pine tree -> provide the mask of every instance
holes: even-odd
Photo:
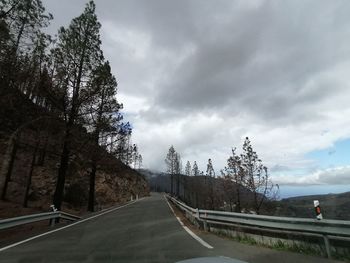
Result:
[[[185,168],[185,175],[187,176],[191,176],[191,171],[192,173],[191,169],[191,165],[189,161],[187,161]]]
[[[23,71],[28,66],[32,53],[38,46],[38,40],[43,39],[47,41],[51,38],[42,32],[43,28],[48,26],[50,22],[53,18],[51,14],[47,14],[40,0],[2,0],[0,3],[0,57],[0,78],[1,92],[9,92],[5,90],[7,89],[16,87],[17,88],[29,78],[33,79],[33,76]]]
[[[176,173],[177,165],[176,161],[177,155],[177,154],[173,146],[171,146],[168,151],[165,161],[166,165],[166,171],[169,175],[170,173],[170,183],[171,181],[170,194],[173,195],[174,193],[174,191],[173,178]]]
[[[207,169],[206,171],[206,175],[210,177],[215,177],[215,173],[212,163],[211,159],[208,159]]]
[[[230,204],[231,208],[232,207],[231,202],[232,202],[231,195],[231,191],[235,190],[235,195],[236,205],[235,210],[240,213],[241,211],[241,190],[243,186],[245,183],[245,174],[242,166],[242,162],[240,156],[239,156],[235,153],[236,149],[237,148],[233,148],[232,150],[232,154],[227,161],[227,167],[225,167],[224,179],[225,179],[227,185],[228,185],[235,189],[227,189],[228,197]],[[232,181],[234,184],[233,186],[231,183]]]
[[[194,182],[192,186],[195,194],[195,205],[198,209],[199,205],[199,200],[200,182],[199,178],[196,178],[197,177],[200,175],[200,172],[197,164],[196,161],[194,161],[192,169],[192,174],[195,178],[193,178]]]
[[[138,159],[138,169],[141,169],[142,167],[143,158],[141,154],[139,154]]]
[[[60,210],[63,197],[65,179],[71,152],[71,146],[73,138],[72,131],[82,113],[83,106],[88,99],[91,92],[91,86],[86,85],[89,81],[93,71],[100,65],[103,58],[100,46],[101,43],[99,31],[101,26],[97,19],[95,12],[95,5],[92,1],[87,4],[83,13],[79,16],[73,19],[68,28],[62,28],[59,30],[57,46],[54,51],[55,65],[55,82],[62,95],[62,108],[64,119],[66,123],[65,128],[65,135],[63,141],[63,149],[61,155],[57,181],[53,201],[56,208]]]
[[[112,150],[114,155],[122,162],[127,165],[129,164],[129,158],[130,140],[132,132],[132,130],[131,126],[128,121],[127,123],[122,123],[118,126],[118,130],[114,137],[116,137],[113,143],[115,145],[115,149],[113,150]]]
[[[244,172],[245,186],[248,189],[253,193],[254,198],[253,202],[254,208],[256,213],[259,214],[262,205],[269,195],[273,193],[274,187],[269,177],[268,171],[267,167],[262,164],[262,160],[258,157],[257,153],[253,149],[251,143],[247,136],[243,145],[243,152],[241,155],[242,167]]]
[[[88,122],[92,135],[93,143],[96,148],[105,143],[101,142],[101,137],[105,137],[109,134],[116,132],[121,118],[118,113],[122,106],[122,105],[118,103],[116,99],[117,89],[117,83],[115,78],[111,72],[111,69],[108,61],[107,61],[96,68],[93,73],[93,77],[88,85],[92,91],[90,94],[82,93],[81,96],[82,98],[86,97],[85,101],[89,101],[89,104],[86,110],[88,113]],[[95,195],[95,181],[97,169],[97,165],[100,157],[99,155],[99,151],[94,150],[91,162],[90,183],[88,203],[88,211],[94,211]]]
[[[214,183],[213,181],[215,177],[215,172],[212,163],[211,159],[208,159],[208,161],[205,179],[206,181],[206,186],[205,184],[207,194],[207,198],[209,203],[209,207],[210,209],[214,209],[215,198]],[[209,181],[207,184],[207,180]]]
[[[175,156],[175,161],[174,159],[175,165],[176,182],[176,194],[179,198],[180,194],[180,176],[182,168],[182,166],[180,154],[176,153]]]
[[[194,161],[193,168],[192,167],[192,172],[193,176],[199,176],[200,174],[196,161]]]

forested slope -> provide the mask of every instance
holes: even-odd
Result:
[[[44,116],[51,117],[45,110],[37,106],[20,93],[15,92],[7,97],[2,103],[0,114],[1,123],[0,128],[0,154],[1,188],[4,189],[4,181],[9,168],[7,163],[11,156],[10,145],[11,137],[18,128],[23,126],[16,141],[16,148],[11,175],[4,198],[9,204],[3,203],[0,213],[3,217],[16,215],[18,211],[8,211],[13,207],[21,207],[26,206],[40,210],[47,211],[52,203],[52,197],[55,187],[61,147],[61,142],[63,135],[62,122],[55,117],[39,120]],[[101,155],[99,162],[99,167],[96,178],[96,186],[95,209],[98,209],[130,200],[131,195],[143,196],[148,194],[148,186],[143,176],[133,169],[126,165],[102,148],[97,149],[91,146],[89,135],[85,129],[77,127],[77,139],[75,143],[76,150],[72,151],[74,159],[71,160],[64,191],[63,209],[86,210],[89,192],[89,161],[91,157],[91,151],[99,150]],[[41,134],[37,149],[35,155],[37,133]],[[28,180],[31,175],[31,181],[27,194]],[[32,161],[35,153],[34,165]],[[22,125],[28,123],[27,127]],[[29,174],[32,168],[32,175]]]
[[[140,167],[142,162],[137,145],[131,142],[132,126],[122,115],[123,104],[118,100],[117,81],[112,72],[110,63],[104,56],[101,46],[100,32],[101,26],[95,13],[95,2],[89,1],[80,15],[73,19],[67,27],[61,27],[54,37],[45,33],[45,29],[53,18],[52,14],[47,13],[42,1],[12,0],[2,0],[0,6],[0,196],[2,203],[1,209],[9,212],[9,201],[16,207],[35,207],[40,210],[47,210],[52,203],[57,209],[72,208],[93,211],[104,206],[126,201],[133,195],[148,195],[147,183],[141,175],[130,167]]]

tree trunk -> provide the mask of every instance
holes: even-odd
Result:
[[[237,199],[236,212],[241,213],[241,207],[240,192],[240,187],[238,184],[236,187],[236,195]]]
[[[31,165],[27,180],[26,188],[24,197],[23,206],[23,207],[27,207],[28,203],[28,199],[29,191],[31,186],[32,176],[35,164],[35,162],[37,154],[39,144],[39,140],[36,144],[33,154]]]
[[[88,211],[94,212],[95,196],[95,184],[96,174],[97,168],[96,161],[93,161],[92,168],[90,175],[90,185],[89,192],[88,207]]]
[[[173,196],[173,174],[171,174],[170,178],[171,184],[170,195]]]
[[[258,199],[256,189],[254,189],[254,200],[255,210],[256,214],[259,214],[259,210]]]
[[[1,197],[2,200],[5,200],[6,198],[6,196],[8,184],[11,179],[12,172],[14,164],[17,151],[18,147],[17,143],[18,142],[14,141],[12,151],[11,151],[9,163],[3,187]]]
[[[187,186],[186,177],[183,177],[183,200],[185,203],[189,203],[187,202],[188,200],[186,197],[187,190]]]
[[[68,144],[69,135],[67,134],[65,137],[64,141],[63,150],[61,155],[60,166],[58,172],[58,176],[55,190],[53,198],[53,203],[55,207],[59,210],[61,210],[61,206],[63,199],[64,190],[66,173],[67,171],[69,160],[70,150]]]
[[[49,137],[48,133],[47,136],[45,138],[44,145],[40,152],[39,151],[39,156],[38,165],[43,166],[45,161],[46,153]]]
[[[86,44],[84,44],[79,66],[78,71],[78,75],[76,80],[76,84],[73,90],[72,105],[70,112],[66,129],[66,134],[64,138],[64,142],[63,149],[61,156],[60,164],[56,186],[55,193],[54,192],[53,202],[56,209],[60,210],[63,199],[65,180],[67,170],[69,161],[70,150],[69,143],[71,136],[70,132],[75,122],[77,111],[78,113],[78,105],[80,86],[82,74],[83,65],[85,57]]]
[[[180,185],[179,174],[177,174],[176,179],[177,179],[177,183],[176,188],[177,186],[176,193],[177,197],[180,197]]]
[[[24,19],[26,20],[23,20],[18,34],[16,40],[14,47],[14,52],[17,59],[17,53],[19,46],[20,41],[22,37],[23,33],[27,18]]]

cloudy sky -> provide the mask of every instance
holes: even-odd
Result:
[[[317,193],[350,191],[350,87],[348,79],[350,75],[350,1],[308,1],[219,0],[213,1],[191,0],[153,0],[135,1],[97,0],[96,4],[98,17],[102,25],[101,34],[105,56],[110,62],[119,83],[119,100],[125,104],[124,115],[134,124],[133,141],[139,145],[147,169],[164,170],[164,158],[171,143],[181,155],[184,162],[196,160],[202,170],[206,169],[206,161],[211,158],[217,171],[224,167],[232,146],[240,150],[245,137],[249,136],[256,151],[267,166],[275,182],[281,185],[282,196]],[[70,20],[81,13],[86,2],[82,0],[43,0],[47,9],[55,18],[50,27],[50,32],[55,32],[60,25],[68,25]]]

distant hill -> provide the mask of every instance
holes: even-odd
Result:
[[[167,174],[162,172],[149,170],[147,169],[139,169],[138,172],[143,175],[145,176],[146,180],[147,180],[151,191],[160,192],[170,192],[170,176]]]
[[[159,176],[166,175],[165,173],[157,171],[146,169],[137,169],[138,172],[143,175],[147,178],[151,178]]]
[[[315,195],[301,196],[282,199],[281,201],[272,201],[266,202],[262,209],[261,214],[280,216],[307,218],[315,218],[315,212],[313,202],[313,200],[319,200],[323,216],[326,219],[331,219],[350,220],[350,192],[338,194]],[[170,192],[170,175],[161,172],[144,169],[141,169],[137,171],[146,177],[146,178],[152,191],[165,192]],[[183,200],[183,179],[187,178],[186,182],[190,185],[187,187],[186,202],[190,205],[194,206],[193,200],[187,195],[191,195],[194,190],[193,185],[197,185],[203,188],[205,178],[201,176],[194,177],[192,176],[188,178],[182,175],[181,174],[180,197]],[[222,182],[218,177],[214,181],[216,193],[216,199],[218,202],[215,209],[221,210],[224,208],[219,205],[222,196],[219,195],[223,193]],[[242,189],[242,208],[250,209],[250,203],[253,195],[247,190]],[[202,206],[205,207],[205,202]]]
[[[181,174],[179,175],[174,175],[173,183],[174,195],[191,206],[206,209],[233,211],[235,210],[236,185],[232,182],[229,192],[223,185],[227,183],[220,177],[210,177],[201,175],[199,176],[186,176]],[[171,178],[169,174],[145,169],[141,169],[137,171],[145,176],[148,182],[151,191],[160,192],[171,192]],[[241,187],[241,207],[242,211],[252,211],[253,193],[244,187]],[[272,208],[273,212],[275,208],[271,206],[270,202],[266,201],[264,206],[262,207],[261,212],[265,214],[269,213]],[[231,204],[225,201],[227,198],[231,198]],[[177,179],[180,182],[177,184]]]
[[[344,192],[346,193],[335,194],[315,195],[294,197],[283,199],[277,204],[278,207],[276,211],[277,215],[290,216],[311,218],[315,218],[315,213],[313,204],[313,200],[319,200],[322,213],[325,219],[333,219],[350,220],[350,192]]]

